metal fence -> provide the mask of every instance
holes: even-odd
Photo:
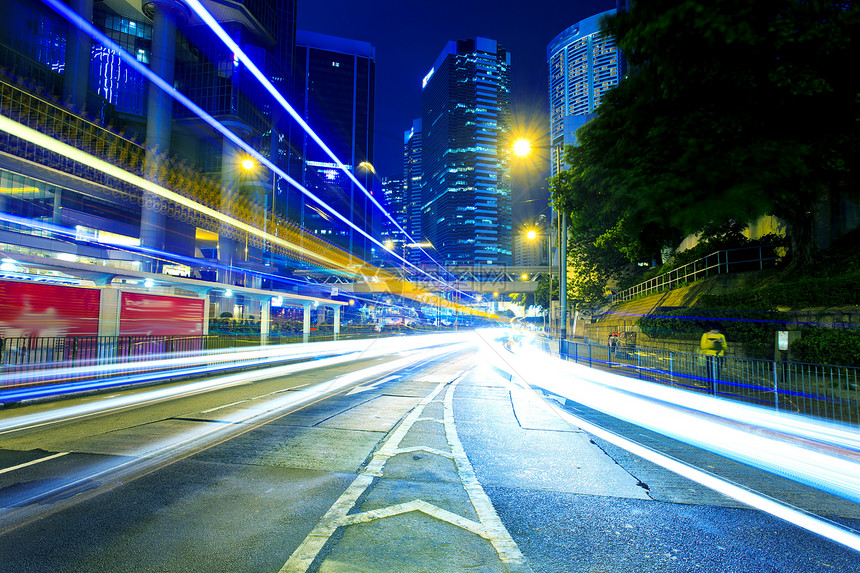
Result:
[[[40,373],[60,367],[78,369],[123,361],[133,363],[159,355],[177,353],[192,353],[210,349],[226,347],[218,337],[204,336],[88,336],[84,337],[36,337],[0,338],[0,389],[18,385],[25,379],[27,385],[37,385],[41,383],[53,383],[57,381],[55,375],[40,378]],[[137,365],[129,367],[128,371],[150,371],[159,369],[154,365],[148,369]],[[88,379],[85,371],[75,375],[74,379]],[[24,379],[16,375],[27,374]]]
[[[207,351],[261,346],[260,334],[229,335],[225,334],[201,336],[113,336],[0,338],[0,390],[26,386],[40,386],[93,379],[101,375],[93,371],[87,371],[87,367],[123,363],[118,370],[112,370],[111,376],[170,370],[171,366],[161,364],[154,360],[150,363],[142,363],[147,360],[179,355],[192,356]],[[366,338],[385,337],[387,333],[347,332],[336,336],[331,332],[320,332],[305,336],[301,333],[268,336],[267,346],[287,344]],[[241,367],[242,359],[237,360],[231,353],[217,354],[207,356],[206,363]],[[416,331],[409,334],[422,334],[430,331]]]
[[[687,264],[669,271],[611,296],[610,303],[615,304],[629,300],[640,295],[646,295],[674,288],[684,283],[688,283],[714,275],[732,272],[739,272],[760,270],[774,266],[780,258],[778,251],[781,247],[774,245],[763,245],[718,251]]]
[[[773,408],[830,420],[860,427],[860,368],[730,357],[709,357],[701,354],[627,347],[618,347],[563,340],[562,352],[568,360],[615,372],[623,375]]]

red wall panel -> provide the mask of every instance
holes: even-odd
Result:
[[[122,296],[120,314],[119,335],[203,335],[204,300],[125,292]]]
[[[0,337],[8,338],[19,337],[40,337],[91,336],[98,335],[100,293],[98,289],[33,282],[0,281]]]

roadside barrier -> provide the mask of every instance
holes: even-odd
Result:
[[[620,346],[612,346],[565,340],[561,345],[562,354],[565,359],[596,368],[608,370],[622,375],[722,397],[830,420],[853,426],[860,426],[860,368],[852,367],[729,357],[711,357],[700,354]]]

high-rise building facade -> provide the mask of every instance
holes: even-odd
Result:
[[[6,109],[11,115],[43,132],[60,123],[66,127],[55,135],[92,154],[157,183],[196,197],[215,197],[222,213],[270,208],[271,176],[266,186],[238,169],[239,149],[156,86],[149,84],[142,72],[46,4],[24,0],[8,0],[0,26],[0,78],[7,101],[19,102]],[[210,262],[222,262],[218,280],[232,284],[246,279],[223,268],[265,272],[269,267],[260,247],[235,228],[227,229],[210,217],[192,216],[146,191],[96,172],[90,166],[44,153],[33,163],[7,162],[0,167],[3,190],[26,189],[13,203],[1,201],[0,210],[13,214],[48,210],[55,225],[79,230],[82,237],[110,236],[124,244],[186,257],[190,273],[203,273]],[[87,22],[257,150],[279,162],[273,154],[273,142],[281,139],[275,120],[275,101],[183,0],[155,0],[141,3],[128,0],[73,0],[66,3],[83,22]],[[277,85],[289,85],[292,68],[296,0],[259,0],[252,2],[215,2],[217,19],[230,29],[236,42]],[[162,271],[160,258],[112,252],[91,244],[55,241],[50,245],[70,261],[121,260],[129,269]],[[14,243],[19,251],[43,251],[46,232],[0,224],[0,244]],[[0,142],[0,150],[12,156],[23,144],[6,133]]]
[[[510,54],[493,39],[479,38],[448,42],[423,81],[422,102],[422,234],[434,245],[434,259],[443,264],[511,264],[511,186],[507,152],[510,138]]]
[[[421,119],[414,119],[412,128],[404,133],[404,173],[403,177],[404,193],[404,218],[401,224],[407,232],[415,241],[424,242],[424,236],[421,222],[422,216],[422,191],[423,171],[422,148],[422,124]],[[420,251],[408,250],[405,258],[414,264],[421,261]]]
[[[298,30],[296,36],[296,89],[293,105],[305,120],[341,161],[368,190],[372,191],[375,178],[373,155],[375,82],[375,49],[369,43]],[[362,190],[350,180],[312,138],[303,133],[290,140],[298,148],[303,159],[298,165],[300,172],[295,176],[303,185],[365,232],[372,234],[372,203]],[[370,251],[367,239],[358,231],[326,212],[310,199],[294,192],[289,199],[290,218],[308,231],[364,260],[369,260]]]
[[[382,204],[388,212],[401,227],[403,227],[406,219],[406,203],[404,191],[404,183],[402,177],[383,177],[381,182],[382,196]],[[391,242],[392,247],[402,244],[405,238],[396,226],[387,217],[382,223],[380,233],[384,244]]]
[[[600,30],[600,21],[603,17],[615,14],[616,10],[609,10],[583,20],[566,29],[549,43],[547,51],[549,70],[550,136],[553,155],[551,174],[555,174],[560,165],[559,156],[564,145],[575,144],[575,131],[585,124],[600,103],[606,91],[617,85],[619,80],[619,54],[614,38],[603,35]]]

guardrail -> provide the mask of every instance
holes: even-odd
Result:
[[[731,399],[830,420],[854,426],[860,426],[860,368],[730,357],[709,357],[701,354],[628,347],[617,347],[564,340],[561,345],[562,353],[566,359],[593,367],[609,370],[623,375]]]
[[[714,275],[732,272],[740,272],[754,270],[760,270],[774,266],[781,257],[777,255],[777,250],[783,248],[777,245],[762,245],[717,251],[687,264],[669,271],[625,290],[610,297],[610,304],[615,304],[626,301],[641,295],[650,294],[675,287],[683,283],[691,282]]]
[[[24,386],[40,386],[72,381],[90,380],[101,376],[93,371],[86,371],[88,367],[122,363],[120,370],[112,370],[112,376],[128,373],[153,372],[172,368],[154,361],[150,364],[140,364],[145,360],[178,356],[195,356],[214,350],[240,349],[260,346],[260,334],[215,334],[195,336],[97,336],[75,337],[32,337],[0,338],[0,390]],[[302,333],[269,335],[266,346],[389,336],[389,333],[346,332],[336,336],[331,332],[325,331],[305,337]],[[215,354],[208,356],[207,362],[227,366],[234,362],[230,354]],[[74,371],[57,378],[57,367]],[[408,334],[427,334],[436,330],[416,330]]]
[[[39,384],[39,371],[46,371],[57,367],[82,368],[115,363],[119,361],[137,362],[160,354],[171,353],[191,353],[228,346],[216,336],[140,336],[37,337],[0,338],[0,375],[0,390],[11,385],[12,374],[34,374],[28,377],[29,384]],[[83,374],[77,377],[84,378],[88,377]]]

